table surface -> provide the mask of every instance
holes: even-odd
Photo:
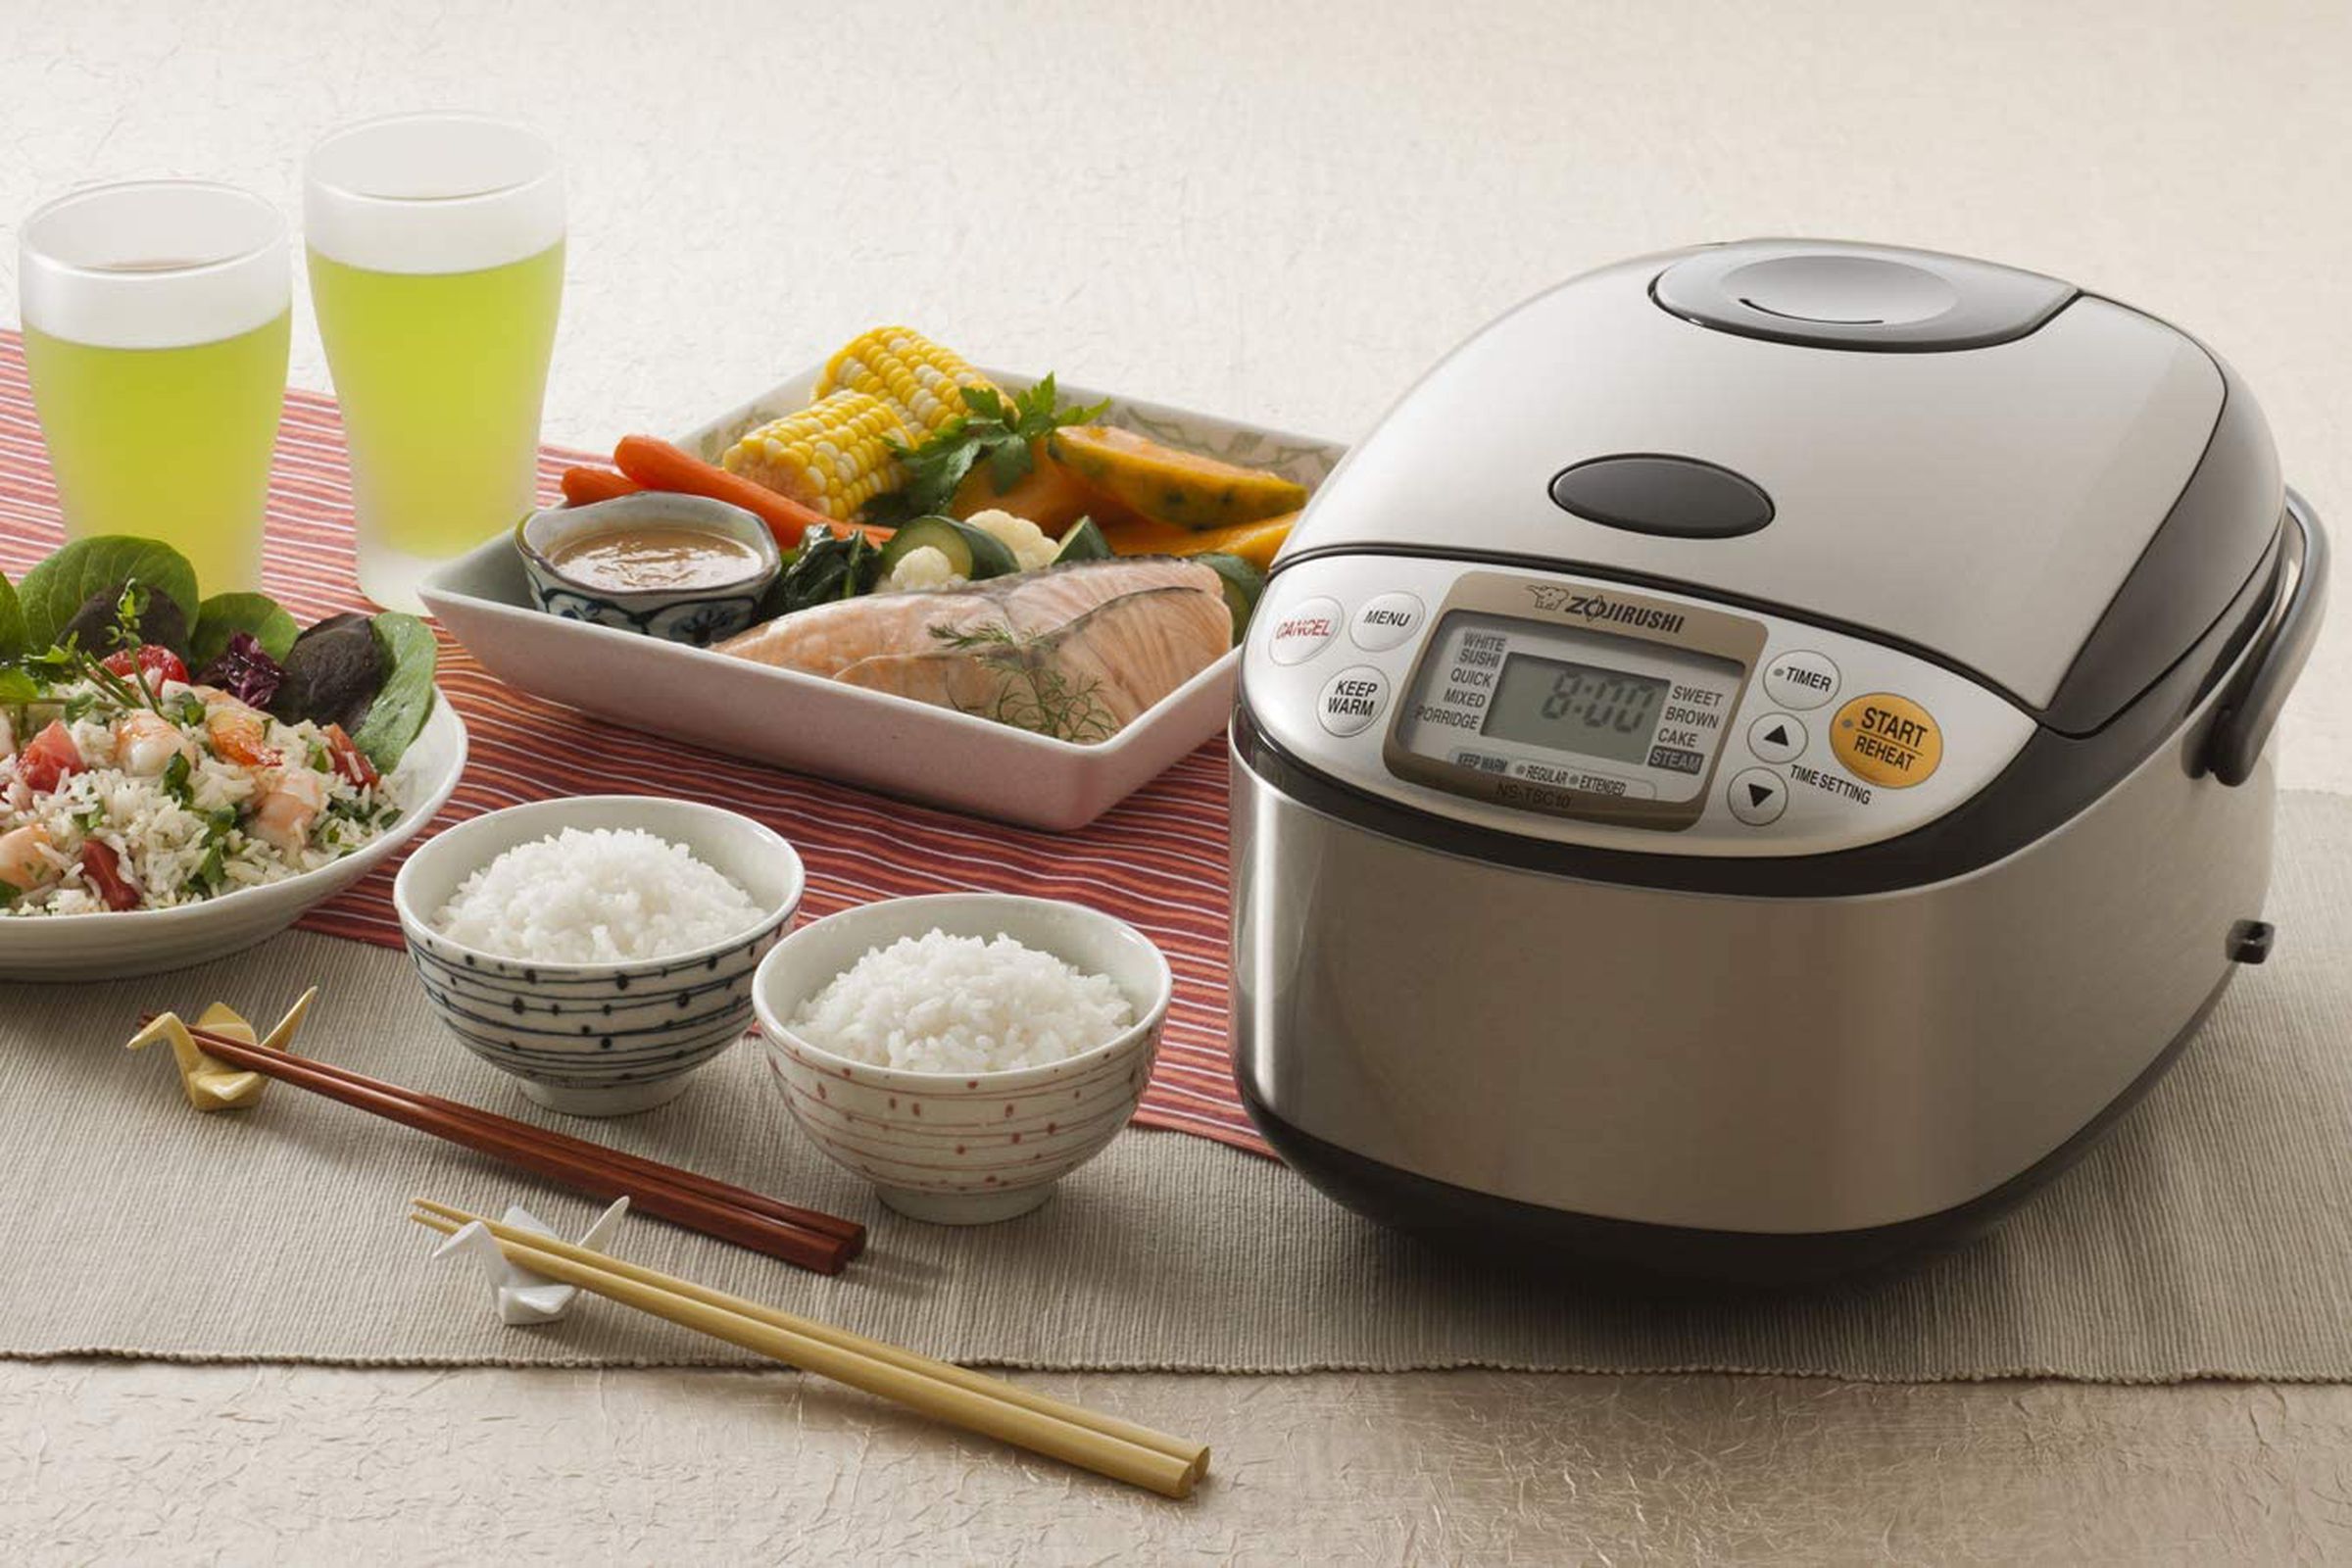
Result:
[[[566,303],[546,416],[549,439],[597,449],[627,429],[676,430],[809,361],[863,324],[903,318],[984,360],[1350,439],[1434,357],[1501,308],[1571,272],[1642,250],[1764,232],[1896,240],[2018,261],[2155,309],[2221,347],[2263,398],[2292,479],[2328,512],[2352,495],[2340,252],[2352,238],[2352,13],[2331,4],[1794,4],[1741,8],[1669,0],[1575,5],[914,5],[888,22],[840,7],[515,0],[494,7],[5,3],[10,47],[0,51],[0,216],[88,179],[172,173],[236,179],[298,211],[301,151],[332,125],[403,108],[474,107],[532,119],[565,153],[572,210]],[[385,1371],[67,1362],[0,1365],[0,1538],[78,1557],[249,1561],[279,1553],[587,1561],[710,1553],[1098,1559],[1123,1549],[1212,1557],[2278,1560],[2352,1552],[2352,1389],[2277,1387],[1871,1386],[1721,1377],[1047,1377],[1041,1384],[1219,1444],[1219,1479],[1175,1509],[923,1429],[835,1390],[739,1373]],[[2287,717],[2280,772],[2290,786],[2352,790],[2352,614],[2336,617]],[[294,380],[327,385],[306,304],[298,303]]]

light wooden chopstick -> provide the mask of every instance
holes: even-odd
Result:
[[[520,1230],[431,1200],[416,1199],[414,1221],[446,1235],[469,1223],[481,1225],[520,1266],[977,1432],[1175,1498],[1188,1497],[1209,1465],[1208,1447],[1052,1398],[996,1378],[555,1239]]]

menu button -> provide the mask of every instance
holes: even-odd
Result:
[[[1378,652],[1395,648],[1409,638],[1421,625],[1425,609],[1417,597],[1405,592],[1387,592],[1367,601],[1353,616],[1350,635],[1355,644],[1366,651]]]

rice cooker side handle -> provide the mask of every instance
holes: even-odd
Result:
[[[2250,778],[2281,709],[2315,644],[2325,612],[2328,563],[2328,538],[2317,514],[2303,497],[2290,488],[2285,493],[2286,514],[2295,525],[2302,544],[2296,581],[2284,608],[2258,650],[2238,691],[2230,698],[2212,729],[2206,752],[2206,766],[2221,783],[2235,787]]]

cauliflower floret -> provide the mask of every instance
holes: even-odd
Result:
[[[954,571],[950,559],[943,551],[931,546],[921,546],[907,552],[893,567],[889,582],[891,588],[901,590],[935,589],[961,582],[963,578]]]
[[[1014,558],[1016,569],[1024,571],[1051,564],[1056,557],[1058,545],[1034,522],[1002,510],[988,510],[976,514],[965,520],[967,524],[985,531],[1002,543]]]

